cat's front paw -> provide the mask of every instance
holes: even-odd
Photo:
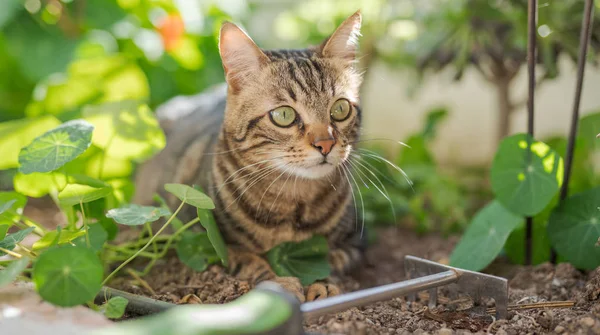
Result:
[[[339,295],[341,291],[338,286],[334,284],[321,282],[317,282],[308,286],[306,293],[306,301],[313,301],[323,299],[334,296]]]
[[[300,282],[300,280],[296,277],[276,277],[270,280],[280,285],[284,289],[289,292],[295,295],[296,297],[301,303],[305,302],[305,298],[304,289]]]

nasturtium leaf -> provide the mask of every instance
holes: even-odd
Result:
[[[124,313],[129,301],[123,297],[117,296],[109,299],[109,300],[104,307],[104,315],[108,318],[113,319],[117,319],[122,317]]]
[[[53,245],[57,244],[59,245],[68,243],[72,241],[81,236],[85,235],[85,231],[81,230],[75,231],[63,230],[59,233],[56,229],[47,233],[32,245],[32,250],[36,251],[47,248]],[[58,241],[55,240],[58,238]]]
[[[64,307],[70,307],[84,303],[93,299],[100,290],[103,277],[103,266],[99,258],[93,250],[84,247],[76,246],[65,246],[50,249],[42,253],[38,258],[33,267],[33,273],[32,277],[38,292],[43,299],[53,304]]]
[[[3,240],[6,235],[10,226],[9,224],[4,224],[0,223],[0,241],[2,238]]]
[[[201,224],[205,229],[207,233],[209,239],[215,250],[219,256],[224,266],[228,266],[228,257],[227,248],[221,234],[219,229],[215,221],[212,211],[207,209],[201,209],[197,209],[197,214]],[[193,187],[201,192],[204,191],[198,186]]]
[[[328,244],[326,239],[322,236],[317,235],[307,240],[298,243],[286,242],[272,248],[267,254],[267,258],[274,272],[279,276],[291,276],[298,277],[303,285],[308,285],[313,283],[317,280],[326,278],[331,274],[331,268],[328,259]]]
[[[7,235],[4,239],[0,241],[0,247],[8,250],[12,250],[15,248],[16,244],[21,242],[25,237],[31,233],[34,229],[33,227],[29,227],[29,228],[24,229],[16,232],[12,234]],[[6,254],[0,251],[0,256],[2,256]]]
[[[116,224],[115,224],[113,220],[106,218],[101,218],[97,221],[105,231],[107,234],[107,240],[112,241],[116,236],[118,232],[118,228]]]
[[[17,173],[13,179],[14,190],[26,196],[37,198],[44,196],[50,193],[58,192],[66,186],[67,180],[64,174],[58,172],[42,173],[36,173],[38,172],[29,174]]]
[[[12,262],[4,269],[0,271],[0,288],[9,284],[15,280],[23,271],[28,266],[30,262],[29,258],[25,256]]]
[[[9,209],[16,203],[16,199],[12,199],[8,201],[3,203],[0,203],[0,214],[2,214],[7,210]]]
[[[214,209],[215,207],[213,201],[205,194],[187,185],[181,184],[165,184],[165,190],[166,190],[174,195],[182,201],[193,206],[197,208],[208,209]]]
[[[103,248],[104,244],[107,240],[108,234],[104,229],[101,224],[98,223],[88,224],[88,232],[90,244],[90,248],[95,251],[99,251]],[[78,246],[88,247],[87,242],[86,236],[84,235],[74,239],[73,243]]]
[[[19,164],[18,158],[20,150],[32,141],[38,136],[51,129],[60,125],[60,121],[56,118],[52,116],[43,116],[34,118],[9,121],[0,123],[0,158],[0,169],[16,168]]]
[[[61,205],[66,206],[70,206],[82,203],[86,203],[89,202],[106,197],[108,195],[112,192],[112,188],[108,186],[96,188],[88,185],[76,184],[69,184],[58,194],[58,198]]]
[[[594,247],[600,235],[600,211],[598,207],[600,203],[600,188],[595,188],[590,190],[578,193],[571,196],[564,200],[553,212],[550,217],[548,225],[548,235],[552,245],[558,253],[563,256],[572,264],[576,267],[586,269],[594,269],[600,265],[600,248]]]
[[[600,148],[600,141],[597,137],[597,134],[600,133],[600,111],[595,113],[586,115],[579,120],[579,125],[577,137],[582,143],[584,149],[588,150],[596,150]]]
[[[469,270],[478,271],[483,269],[492,262],[501,251],[509,235],[524,219],[506,209],[502,204],[497,201],[493,201],[477,213],[456,247],[453,251],[450,257],[450,265]]]
[[[94,125],[97,129],[92,138],[94,145],[105,150],[106,155],[115,158],[140,162],[149,158],[164,148],[166,141],[164,133],[157,120],[148,106],[135,101],[121,101],[86,107],[83,112],[84,118]]]
[[[15,221],[19,220],[25,206],[27,202],[27,198],[23,195],[16,192],[0,192],[0,225],[5,225],[3,226],[10,227]],[[0,233],[0,237],[3,238],[3,235]],[[1,233],[2,228],[0,228]]]
[[[426,117],[425,124],[423,128],[422,134],[425,139],[431,139],[435,138],[439,124],[448,117],[448,110],[442,107],[438,107],[433,109],[428,112]]]
[[[491,171],[491,185],[497,200],[509,210],[516,214],[527,216],[532,216],[542,211],[557,193],[562,183],[563,175],[563,159],[545,143],[534,140],[528,134],[518,134],[506,138],[502,141],[494,159]],[[531,150],[527,150],[529,141]]]
[[[195,270],[200,272],[205,270],[209,264],[213,264],[219,261],[220,259],[212,245],[206,233],[192,233],[186,232],[178,242],[176,246],[176,251],[179,258],[186,265]]]
[[[25,174],[36,172],[48,172],[53,171],[63,166],[83,153],[90,146],[94,126],[83,120],[73,120],[65,123],[56,128],[47,132],[33,140],[31,143],[22,149],[19,155],[19,171]]]
[[[131,204],[121,208],[112,209],[107,212],[106,217],[114,219],[118,223],[126,225],[141,225],[158,220],[159,218],[171,215],[170,211],[165,208],[154,207],[150,206],[142,206],[135,204]]]

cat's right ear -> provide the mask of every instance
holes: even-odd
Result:
[[[219,46],[219,50],[228,85],[235,91],[239,91],[243,83],[270,60],[267,57],[246,33],[233,23],[229,22],[224,22],[220,31]]]

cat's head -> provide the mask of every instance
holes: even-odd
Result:
[[[301,50],[262,50],[242,30],[232,23],[223,23],[220,34],[219,48],[228,86],[227,105],[224,126],[225,134],[231,138],[232,150],[241,149],[245,162],[275,166],[281,171],[305,178],[316,179],[324,177],[335,171],[348,159],[354,143],[358,138],[360,124],[359,91],[361,77],[355,69],[357,39],[360,33],[361,13],[357,12],[342,23],[333,34],[319,45]]]

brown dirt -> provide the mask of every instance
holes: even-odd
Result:
[[[586,275],[567,264],[542,264],[534,267],[512,266],[500,260],[484,271],[509,278],[511,304],[571,300],[576,304],[569,308],[542,308],[509,312],[508,320],[494,320],[491,316],[463,301],[461,305],[453,306],[441,295],[439,306],[431,310],[425,309],[421,301],[426,301],[426,295],[421,295],[419,300],[408,307],[404,297],[359,308],[354,308],[342,313],[307,321],[305,327],[307,331],[329,334],[458,334],[470,333],[521,334],[559,333],[570,334],[600,334],[600,268]],[[226,274],[220,266],[213,266],[203,273],[197,273],[181,264],[174,256],[156,265],[145,280],[155,291],[154,295],[132,278],[122,277],[112,284],[117,288],[175,303],[223,303],[233,300],[251,289],[248,283],[237,280]],[[445,238],[436,234],[418,236],[413,232],[398,228],[386,228],[379,231],[379,241],[368,250],[367,263],[364,268],[339,282],[345,290],[352,290],[385,284],[405,279],[402,263],[404,256],[408,254],[445,263],[451,250],[457,241],[456,237]]]

